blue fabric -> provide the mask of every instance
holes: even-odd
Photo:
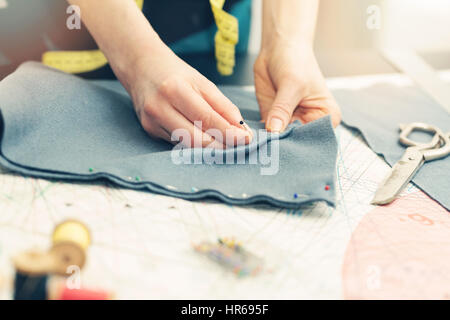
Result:
[[[206,30],[192,34],[168,46],[177,54],[208,52],[214,51],[214,36],[217,30],[217,26],[215,24]],[[251,16],[251,0],[243,0],[232,7],[229,13],[238,19],[239,25],[239,41],[235,49],[237,53],[247,52],[250,32]]]
[[[75,180],[90,180],[105,178],[125,187],[142,189],[186,199],[197,199],[213,197],[232,204],[249,204],[257,202],[266,202],[279,207],[295,208],[304,203],[322,200],[335,205],[335,172],[337,145],[329,116],[307,125],[295,123],[279,136],[279,171],[274,175],[261,175],[261,169],[268,166],[261,164],[249,164],[249,159],[266,145],[272,153],[276,145],[276,136],[259,136],[249,145],[217,152],[224,157],[245,151],[245,164],[185,164],[177,165],[171,161],[172,145],[163,141],[151,139],[141,127],[133,109],[131,100],[117,81],[92,82],[48,68],[37,63],[30,62],[24,64],[15,72],[0,82],[0,105],[2,124],[2,132],[0,148],[0,164],[12,170],[31,176]],[[258,107],[254,94],[235,88],[223,88],[224,93],[240,107],[245,118],[253,129],[262,129],[263,125],[259,121]],[[197,155],[212,149],[191,149]]]
[[[424,122],[439,127],[445,132],[450,132],[450,115],[441,107],[417,87],[401,87],[384,84],[357,90],[334,90],[333,92],[343,111],[343,121],[349,126],[359,129],[373,150],[384,157],[391,166],[400,159],[406,148],[399,143],[399,123]],[[450,155],[448,158],[426,162],[413,178],[413,182],[421,189],[445,207],[450,210]],[[409,136],[415,140],[429,141],[430,137],[416,135]]]

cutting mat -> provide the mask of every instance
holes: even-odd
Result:
[[[30,178],[3,171],[0,174],[0,298],[11,298],[13,271],[10,258],[17,252],[32,247],[46,247],[50,245],[50,235],[56,223],[68,218],[75,218],[84,222],[91,230],[93,241],[89,251],[88,262],[80,277],[83,286],[104,288],[114,291],[117,298],[198,298],[209,299],[250,298],[281,299],[322,298],[329,299],[354,298],[450,298],[450,259],[450,245],[448,238],[450,227],[450,214],[411,184],[396,202],[387,207],[374,207],[369,204],[378,185],[390,168],[366,146],[359,134],[341,127],[337,129],[339,149],[337,170],[338,204],[336,210],[319,203],[296,210],[279,209],[263,205],[248,207],[231,206],[212,201],[191,202],[150,193],[119,188],[105,182],[91,184],[71,183]],[[233,237],[241,241],[247,249],[264,258],[265,266],[263,273],[255,277],[239,278],[194,251],[191,244],[206,240],[216,241],[217,237]],[[398,75],[329,79],[330,87],[356,88],[378,82],[391,82],[397,85],[408,85],[410,81]]]

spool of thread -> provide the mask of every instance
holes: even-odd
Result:
[[[70,289],[66,287],[64,287],[61,293],[59,300],[111,300],[112,296],[109,292],[101,290],[83,289],[84,288],[78,289]]]
[[[55,262],[53,272],[62,275],[66,275],[67,269],[70,265],[75,265],[81,268],[83,267],[86,259],[86,251],[91,242],[91,237],[88,228],[82,223],[76,220],[66,220],[56,226],[53,232],[52,238],[53,246],[50,251],[50,253],[53,257]]]
[[[50,285],[49,294],[49,298],[52,300],[111,300],[115,297],[113,294],[105,290],[87,289],[88,288],[71,289],[66,286],[64,281],[59,281]]]
[[[14,282],[14,293],[13,298],[16,300],[45,300],[47,297],[47,290],[48,270],[52,264],[51,259],[46,252],[32,251],[24,252],[16,256],[13,260],[16,272]]]
[[[32,274],[24,273],[16,269],[14,284],[14,294],[13,296],[14,300],[43,300],[47,299],[47,286],[48,274]]]
[[[40,251],[34,250],[28,250],[20,253],[13,258],[13,263],[15,267],[16,271],[27,274],[39,275],[51,273],[54,264],[53,257],[47,252]]]
[[[85,225],[75,220],[68,220],[56,226],[52,236],[53,244],[52,248],[47,252],[32,250],[23,252],[14,257],[13,261],[16,271],[14,285],[14,299],[39,300],[47,298],[47,284],[49,275],[54,274],[67,275],[68,267],[75,265],[81,268],[84,266],[86,256],[85,252],[91,241],[89,231]]]
[[[65,243],[68,242],[75,243],[80,246],[83,250],[87,249],[91,242],[91,238],[90,233],[87,227],[82,223],[76,220],[66,220],[55,227],[52,238],[53,244]]]
[[[81,269],[84,265],[85,261],[85,252],[76,244],[68,242],[64,243],[60,243],[56,244],[47,252],[33,250],[25,251],[15,256],[13,260],[16,270],[20,271],[26,274],[58,274],[66,276],[69,266],[77,266]]]
[[[61,275],[66,276],[70,266],[78,266],[80,269],[84,266],[86,258],[85,251],[77,244],[69,242],[61,242],[53,245],[53,246],[48,253],[51,257],[52,261],[51,269],[48,271]]]

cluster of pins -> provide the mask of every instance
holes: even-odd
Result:
[[[244,249],[241,243],[236,241],[232,238],[219,238],[217,243],[214,243],[205,241],[193,246],[196,251],[205,255],[212,260],[216,262],[226,269],[232,271],[237,277],[254,276],[261,272],[263,265],[263,260],[259,257],[258,257]]]
[[[15,269],[14,290],[14,300],[43,300],[47,299],[66,300],[79,300],[106,299],[110,296],[108,293],[80,288],[78,289],[67,288],[65,278],[72,274],[67,271],[76,268],[80,271],[85,264],[86,258],[86,253],[91,240],[89,231],[85,225],[80,222],[73,220],[68,220],[56,226],[52,236],[52,246],[48,251],[29,250],[16,255],[13,259]]]

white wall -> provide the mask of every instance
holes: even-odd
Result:
[[[386,46],[397,46],[401,45],[421,51],[427,51],[450,50],[450,0],[385,0],[383,3],[383,10],[385,17],[381,43]]]
[[[251,28],[249,42],[249,47],[248,49],[250,53],[257,53],[259,50],[261,40],[262,6],[262,0],[252,0],[252,7]]]
[[[407,46],[421,51],[450,50],[450,0],[321,0],[317,26],[315,46],[318,50],[356,48],[370,48],[378,46]],[[259,48],[261,31],[261,14],[262,0],[253,0],[252,25],[249,48],[250,52],[258,52]],[[380,29],[368,29],[367,22],[371,15],[366,11],[372,4],[380,8]]]

